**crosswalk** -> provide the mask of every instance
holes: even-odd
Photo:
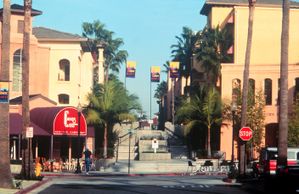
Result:
[[[204,188],[202,189],[207,188],[205,189],[209,188],[213,187],[211,185],[201,184],[193,184],[189,185],[191,184],[187,184],[185,185],[163,185],[160,187],[167,188],[184,188],[182,189],[187,188]]]

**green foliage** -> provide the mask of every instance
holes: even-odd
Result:
[[[198,38],[199,42],[195,52],[197,60],[200,62],[208,75],[209,80],[207,80],[213,82],[211,83],[216,83],[217,80],[220,74],[221,62],[226,62],[231,61],[231,58],[228,56],[227,51],[232,44],[232,38],[226,30],[220,30],[219,26],[215,28],[216,29],[207,27],[203,29]]]
[[[193,130],[201,130],[203,126],[207,130],[207,134],[209,137],[209,129],[214,130],[220,126],[222,120],[221,113],[221,100],[218,91],[213,87],[200,87],[197,92],[188,99],[183,100],[182,104],[178,109],[176,117],[177,123],[184,124],[184,133],[186,137]],[[208,149],[208,153],[210,153],[209,151]],[[197,127],[202,126],[199,128]]]
[[[128,55],[127,51],[123,50],[119,50],[124,43],[122,39],[120,38],[114,38],[114,32],[111,31],[106,29],[104,24],[103,24],[98,20],[96,20],[92,23],[85,22],[82,24],[83,32],[83,37],[89,38],[89,42],[92,52],[96,53],[98,58],[99,52],[98,54],[97,45],[101,43],[104,47],[104,51],[105,65],[104,65],[106,73],[107,73],[108,68],[115,72],[119,72],[120,67],[122,63],[126,62]]]
[[[186,76],[188,77],[191,71],[192,59],[198,37],[197,32],[195,32],[191,29],[187,27],[183,27],[183,31],[181,35],[175,37],[177,40],[177,44],[172,45],[171,48],[173,49],[171,53],[174,61],[178,61],[180,62],[180,66],[179,71],[181,75]]]
[[[253,147],[258,151],[260,148],[264,135],[263,131],[265,127],[265,114],[264,110],[265,106],[265,100],[264,95],[262,90],[260,90],[255,94],[254,95],[253,90],[249,90],[248,100],[247,107],[248,105],[247,112],[247,126],[249,126],[253,131],[253,139],[246,143],[249,145],[247,147],[252,144]],[[234,130],[235,138],[238,138],[238,133],[241,127],[241,109],[242,101],[241,97],[242,95],[239,89],[239,92],[236,92],[237,96],[237,109],[235,112],[235,128]],[[223,114],[223,118],[226,120],[232,120],[232,116],[231,105],[225,104],[224,105]]]
[[[154,97],[158,99],[162,99],[166,94],[167,96],[167,93],[168,87],[166,82],[165,81],[161,81],[163,82],[159,83],[155,91]]]
[[[291,147],[298,147],[299,145],[299,100],[298,95],[293,105],[293,110],[291,115],[290,116],[289,121],[288,138],[288,146]]]
[[[253,131],[253,136],[252,140],[249,141],[248,144],[252,143],[253,147],[259,151],[264,135],[263,130],[265,127],[265,114],[264,110],[265,106],[265,101],[264,94],[262,90],[260,90],[256,93],[255,97],[252,91],[249,91],[248,105],[247,112],[247,126],[249,126]],[[254,97],[250,97],[251,96],[252,96]]]
[[[124,121],[136,121],[137,116],[134,113],[134,111],[140,110],[141,106],[138,100],[138,97],[134,95],[130,95],[119,80],[115,78],[109,81],[103,85],[98,85],[94,87],[93,92],[88,95],[89,104],[86,110],[86,117],[87,123],[101,129],[107,127],[108,131],[108,144],[112,145],[114,144],[110,142],[116,140],[115,135],[112,131],[114,124]],[[109,138],[109,134],[111,135]]]

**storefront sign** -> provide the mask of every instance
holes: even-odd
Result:
[[[77,109],[76,109],[72,107],[67,107],[58,112],[54,120],[53,125],[53,134],[56,135],[78,135],[78,127],[79,123],[78,120],[80,114],[80,135],[85,136],[86,136],[87,132],[87,128],[86,121],[83,114],[78,112]]]
[[[0,103],[8,103],[9,99],[8,101],[9,95],[9,82],[0,82]]]

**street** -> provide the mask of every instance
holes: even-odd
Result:
[[[127,176],[115,176],[95,177],[82,176],[78,177],[58,177],[53,179],[44,185],[29,193],[52,194],[63,194],[68,193],[77,194],[89,193],[114,194],[141,193],[139,194],[168,193],[199,193],[222,194],[242,194],[249,193],[238,184],[229,184],[222,181],[223,177],[201,176],[137,176],[133,177]]]

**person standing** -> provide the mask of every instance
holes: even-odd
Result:
[[[86,174],[88,174],[91,162],[91,157],[92,153],[91,152],[87,147],[86,150],[84,152],[85,160],[85,164]]]

